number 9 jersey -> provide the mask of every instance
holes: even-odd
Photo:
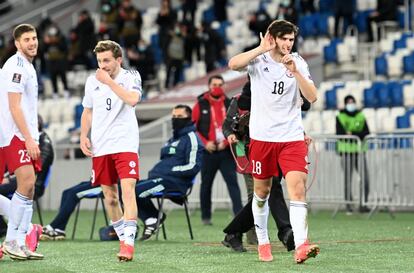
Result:
[[[286,142],[304,140],[304,132],[301,115],[301,99],[299,87],[297,81],[291,72],[281,63],[277,62],[271,58],[269,52],[260,55],[250,62],[247,68],[251,83],[251,104],[250,129],[250,138],[257,140],[271,142]],[[307,80],[313,83],[307,64],[297,53],[293,53],[292,58],[295,63],[298,72]]]
[[[131,106],[125,103],[111,90],[109,86],[102,83],[96,79],[95,74],[88,77],[85,86],[85,95],[82,103],[83,107],[92,109],[92,117],[91,140],[93,156],[96,157],[104,155],[125,152],[129,152],[138,153],[139,141],[139,135],[138,124],[135,112],[135,106]],[[118,84],[130,92],[136,92],[142,95],[142,88],[140,75],[137,71],[121,69],[114,80]]]

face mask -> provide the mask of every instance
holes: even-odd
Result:
[[[352,112],[351,113],[356,111],[356,104],[354,103],[348,103],[349,104],[346,104],[345,108],[348,112]]]
[[[180,130],[181,129],[187,126],[191,123],[191,118],[187,117],[189,118],[172,118],[172,127],[174,131]]]
[[[139,45],[138,48],[139,51],[142,52],[146,50],[146,46],[144,45]]]
[[[213,97],[217,98],[224,95],[224,90],[220,87],[213,87],[210,92]]]

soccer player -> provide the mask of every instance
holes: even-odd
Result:
[[[28,24],[22,24],[15,27],[13,35],[17,52],[7,60],[3,67],[1,84],[3,93],[0,100],[4,121],[1,130],[3,142],[3,154],[8,171],[16,175],[17,183],[17,189],[11,200],[8,226],[6,238],[3,244],[3,252],[12,258],[21,260],[32,259],[43,259],[43,255],[28,249],[25,243],[26,234],[29,228],[33,212],[33,201],[35,178],[35,171],[41,170],[40,151],[38,143],[39,137],[37,115],[38,84],[36,72],[32,62],[37,53],[38,45],[38,40],[35,28]]]
[[[307,148],[304,138],[304,131],[301,119],[301,99],[300,92],[311,103],[316,101],[316,88],[311,78],[306,62],[296,53],[291,53],[297,31],[297,26],[285,20],[276,20],[270,24],[264,37],[260,34],[261,41],[258,47],[251,50],[237,55],[230,59],[229,67],[234,70],[240,70],[246,68],[251,79],[251,91],[250,142],[250,159],[253,167],[254,187],[254,199],[252,204],[255,226],[259,244],[258,249],[260,261],[272,261],[271,245],[268,238],[267,223],[269,210],[268,201],[272,176],[279,176],[278,164],[286,180],[290,201],[290,219],[294,235],[295,247],[295,261],[300,264],[310,257],[315,257],[319,252],[319,246],[309,243],[308,238],[307,215],[307,206],[305,196],[305,188],[307,176]]]
[[[85,95],[83,101],[84,110],[81,119],[81,126],[80,147],[84,154],[93,158],[92,163],[92,184],[101,185],[104,194],[109,216],[120,241],[120,250],[117,256],[120,261],[132,261],[134,252],[134,243],[137,225],[137,209],[135,193],[135,187],[136,181],[139,177],[138,170],[138,153],[139,137],[138,124],[135,112],[135,106],[141,99],[142,90],[140,74],[136,71],[125,70],[121,67],[122,59],[122,49],[118,43],[108,40],[98,42],[94,50],[99,67],[94,75],[89,76],[85,85]],[[122,214],[119,202],[117,184],[120,178],[124,211]],[[88,134],[91,129],[91,141],[88,137]]]

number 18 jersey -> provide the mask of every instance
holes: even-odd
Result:
[[[125,103],[111,90],[109,86],[102,83],[96,79],[95,74],[88,77],[85,86],[85,95],[82,104],[85,108],[92,108],[92,117],[91,140],[93,156],[96,157],[104,155],[125,152],[129,152],[138,153],[139,137],[138,123],[135,113],[135,107],[129,105]],[[137,71],[126,70],[121,68],[114,81],[130,92],[136,92],[141,95],[142,90],[141,83],[141,77]]]
[[[251,111],[249,127],[250,127],[250,138],[257,140],[271,142],[289,142],[293,141],[304,140],[304,132],[301,115],[301,98],[298,83],[290,71],[281,63],[274,61],[268,51],[250,62],[247,68],[250,77],[251,85]],[[305,79],[313,83],[309,71],[307,63],[297,53],[293,53],[292,56],[298,70]]]

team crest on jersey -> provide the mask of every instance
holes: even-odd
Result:
[[[130,160],[129,165],[131,168],[135,168],[136,166],[136,165],[135,161],[131,161]]]
[[[285,74],[286,74],[287,77],[291,78],[295,77],[294,76],[291,71],[287,69]]]
[[[21,81],[21,79],[22,75],[17,73],[14,73],[13,75],[12,82],[16,83],[20,83]]]

